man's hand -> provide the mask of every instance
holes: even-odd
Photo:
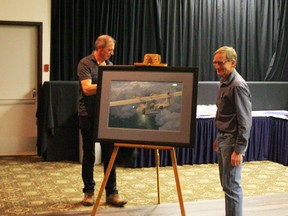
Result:
[[[234,166],[238,166],[242,164],[243,158],[242,154],[238,154],[234,151],[231,156],[231,165]]]
[[[218,150],[218,141],[219,140],[215,139],[213,145],[213,149],[216,153]]]

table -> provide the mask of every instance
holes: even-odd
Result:
[[[273,115],[262,116],[257,115],[252,118],[252,126],[248,148],[243,161],[255,161],[270,160],[284,165],[288,165],[288,120],[283,118],[273,117]],[[217,163],[217,157],[215,152],[213,152],[213,142],[217,135],[217,132],[214,126],[214,117],[210,118],[198,118],[196,122],[196,136],[194,148],[180,148],[176,147],[175,149],[178,165],[193,164],[200,164]],[[141,149],[138,152],[138,157],[134,164],[134,167],[151,167],[155,166],[155,150]],[[164,150],[160,150],[160,166],[171,166],[171,160],[169,156],[169,152]]]
[[[42,156],[45,161],[61,161],[65,160],[72,161],[79,161],[79,143],[78,110],[79,81],[51,81],[44,83],[42,90],[41,98],[37,112],[38,131],[37,142],[38,155]]]
[[[37,112],[38,130],[37,142],[38,154],[42,156],[45,161],[61,161],[65,160],[74,161],[79,161],[79,133],[77,113],[78,103],[79,85],[79,81],[50,81],[43,84],[42,95]],[[270,160],[284,165],[288,165],[288,111],[253,111],[253,121],[252,125],[249,145],[244,160],[247,161],[253,161]],[[217,157],[212,148],[217,132],[214,126],[214,117],[200,118],[199,117],[196,122],[196,135],[194,148],[175,148],[178,165],[193,164],[205,164],[217,162]],[[155,150],[147,149],[138,149],[139,154],[134,164],[134,167],[150,167],[155,166]],[[171,166],[171,161],[169,151],[160,150],[160,166]],[[213,107],[209,107],[210,111],[215,113]]]

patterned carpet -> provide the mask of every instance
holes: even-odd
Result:
[[[42,162],[42,158],[35,156],[20,156],[18,157],[0,157],[0,215],[33,215],[57,213],[61,212],[86,211],[93,208],[81,206],[82,194],[81,164],[73,162]],[[283,165],[268,161],[263,161],[259,162],[246,162],[243,166],[243,173],[242,182],[244,190],[244,196],[252,196],[265,194],[282,193],[288,193],[288,167]],[[204,164],[202,165],[192,165],[178,166],[178,170],[184,203],[199,200],[207,200],[223,198],[223,194],[219,182],[217,164]],[[118,188],[122,197],[128,201],[127,207],[157,204],[157,181],[155,168],[119,168],[117,170],[117,179]],[[160,185],[161,203],[174,203],[178,202],[175,179],[172,167],[160,167]],[[98,191],[103,179],[103,165],[96,165],[95,170],[96,192]],[[110,206],[105,205],[103,196],[99,208],[110,208]]]

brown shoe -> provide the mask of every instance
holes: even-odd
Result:
[[[85,193],[84,195],[84,199],[82,200],[82,204],[85,206],[93,206],[94,204],[94,194]]]
[[[106,203],[113,206],[118,207],[123,207],[127,202],[128,201],[121,200],[118,194],[113,194],[109,195],[106,199]]]

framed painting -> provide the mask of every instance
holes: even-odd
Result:
[[[100,142],[110,142],[119,143],[157,145],[180,147],[193,147],[195,139],[197,97],[198,69],[190,67],[167,67],[147,66],[143,67],[127,66],[99,66],[96,100],[95,125],[95,141]]]

